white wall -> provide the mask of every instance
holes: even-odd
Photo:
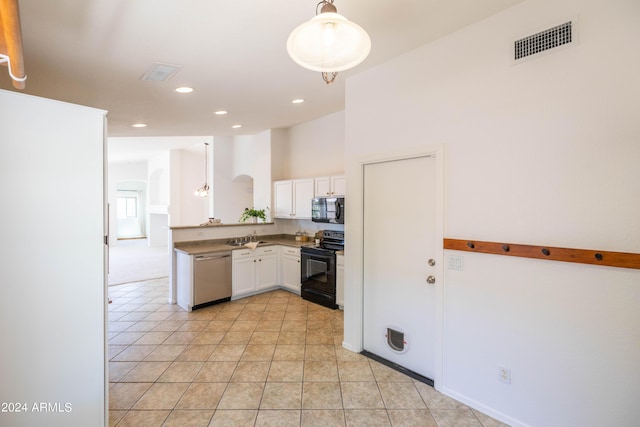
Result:
[[[172,221],[172,226],[181,225],[197,225],[206,222],[209,216],[209,204],[211,195],[207,198],[199,197],[194,195],[194,191],[204,185],[205,175],[205,163],[204,144],[200,143],[197,148],[201,151],[193,150],[180,150],[180,173],[178,174],[172,170],[172,186],[176,186],[179,190],[180,198],[179,209],[180,207],[180,221],[177,223]],[[206,178],[210,188],[213,188],[211,178]],[[172,199],[172,205],[175,203]],[[212,163],[210,158],[210,166]]]
[[[170,151],[164,151],[152,157],[148,160],[148,166],[149,204],[150,206],[161,207],[168,207],[170,200],[170,174],[171,170],[170,155]]]
[[[634,0],[597,1],[593,0],[531,0],[347,80],[346,139],[347,193],[361,195],[359,159],[388,150],[445,144],[445,237],[640,253],[640,122],[637,115],[640,110],[640,55],[635,54],[640,36],[640,3]],[[443,370],[439,390],[513,425],[550,426],[634,426],[640,418],[640,368],[640,271],[447,251],[444,257],[456,254],[464,257],[464,271],[447,270],[444,279],[443,325]],[[354,206],[347,213],[347,247],[345,321],[345,342],[360,347],[361,238],[361,212]],[[511,40],[559,24],[570,17],[579,16],[580,44],[512,66],[509,57]],[[511,368],[512,384],[498,382],[498,366]]]
[[[0,90],[0,192],[4,202],[0,232],[2,298],[0,302],[0,341],[2,345],[0,400],[3,404],[0,419],[1,426],[103,426],[107,424],[106,325],[105,247],[103,239],[106,233],[104,169],[104,111]],[[26,411],[13,413],[4,403],[26,403]],[[38,412],[40,402],[50,405],[48,411]]]
[[[276,180],[287,179],[290,175],[290,166],[289,141],[289,128],[281,128],[277,129],[271,129],[271,168],[272,180]],[[342,131],[344,134],[344,129]]]
[[[174,189],[179,186],[180,181],[171,183],[171,174],[179,176],[180,162],[180,153],[165,151],[154,156],[148,160],[148,176],[147,180],[148,184],[148,225],[147,232],[148,242],[150,246],[163,246],[167,244],[168,238],[168,226],[174,221],[179,223],[181,216],[181,212],[179,200],[179,192]],[[174,205],[170,205],[170,200],[173,200]]]
[[[253,206],[257,209],[263,209],[267,207],[271,208],[271,188],[272,184],[271,165],[271,130],[267,130],[255,135],[243,136],[235,137],[233,145],[233,178],[242,175],[247,175],[253,177]],[[271,213],[267,211],[268,221]]]
[[[213,193],[214,197],[214,217],[221,219],[223,224],[230,224],[237,223],[240,216],[246,207],[253,207],[253,178],[246,175],[234,176],[234,138],[230,137],[215,137],[213,145],[214,155],[214,164],[213,168],[214,174],[214,189]]]
[[[276,145],[276,150],[282,158],[282,167],[274,171],[274,180],[315,177],[316,176],[343,175],[345,168],[344,158],[345,122],[345,114],[343,110],[321,118],[284,129],[285,134],[282,143]]]
[[[135,158],[145,158],[147,173],[144,179],[148,181],[148,200],[150,215],[167,215],[172,226],[189,225],[196,225],[206,221],[212,211],[213,202],[210,198],[200,199],[193,196],[193,192],[204,184],[205,175],[204,164],[204,142],[209,143],[209,153],[210,161],[207,180],[211,187],[213,178],[211,154],[212,136],[178,136],[172,137],[108,138],[110,156],[115,160],[109,162],[109,175],[110,189],[115,179],[116,181],[140,179],[138,171],[128,170],[120,159],[127,158],[127,152]],[[168,229],[165,225],[162,231],[165,235],[164,240],[166,245]],[[157,223],[164,221],[157,217],[149,221]],[[110,197],[110,203],[114,203]]]
[[[108,188],[109,218],[109,246],[117,246],[117,240],[118,230],[117,223],[117,208],[116,193],[119,183],[127,181],[138,181],[146,183],[148,178],[147,171],[147,161],[141,161],[139,162],[125,162],[109,163],[107,175],[108,177]]]

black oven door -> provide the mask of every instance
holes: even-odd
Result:
[[[335,298],[336,288],[335,251],[311,248],[303,248],[301,251],[301,294],[302,298],[325,306],[331,308],[336,308]]]

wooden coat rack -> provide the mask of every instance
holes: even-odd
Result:
[[[640,269],[640,254],[619,252],[578,249],[505,243],[469,240],[453,239],[445,238],[443,247],[446,249],[500,255],[531,258],[578,263],[637,269]]]
[[[18,4],[18,0],[0,0],[0,64],[7,66],[9,75],[12,79],[13,86],[18,89],[24,89],[26,77],[24,66],[20,19]]]

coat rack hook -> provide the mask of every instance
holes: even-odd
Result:
[[[550,251],[547,249],[545,248],[540,251],[546,256],[549,256],[550,255]]]
[[[505,244],[503,244],[502,247],[503,251],[508,252],[509,252],[510,248],[509,245]]]
[[[471,242],[467,242],[467,246],[471,249],[474,249],[475,247],[475,245]]]

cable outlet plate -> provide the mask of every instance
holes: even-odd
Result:
[[[503,367],[499,367],[499,381],[504,382],[502,383],[510,384],[511,382],[511,370],[508,368]]]

